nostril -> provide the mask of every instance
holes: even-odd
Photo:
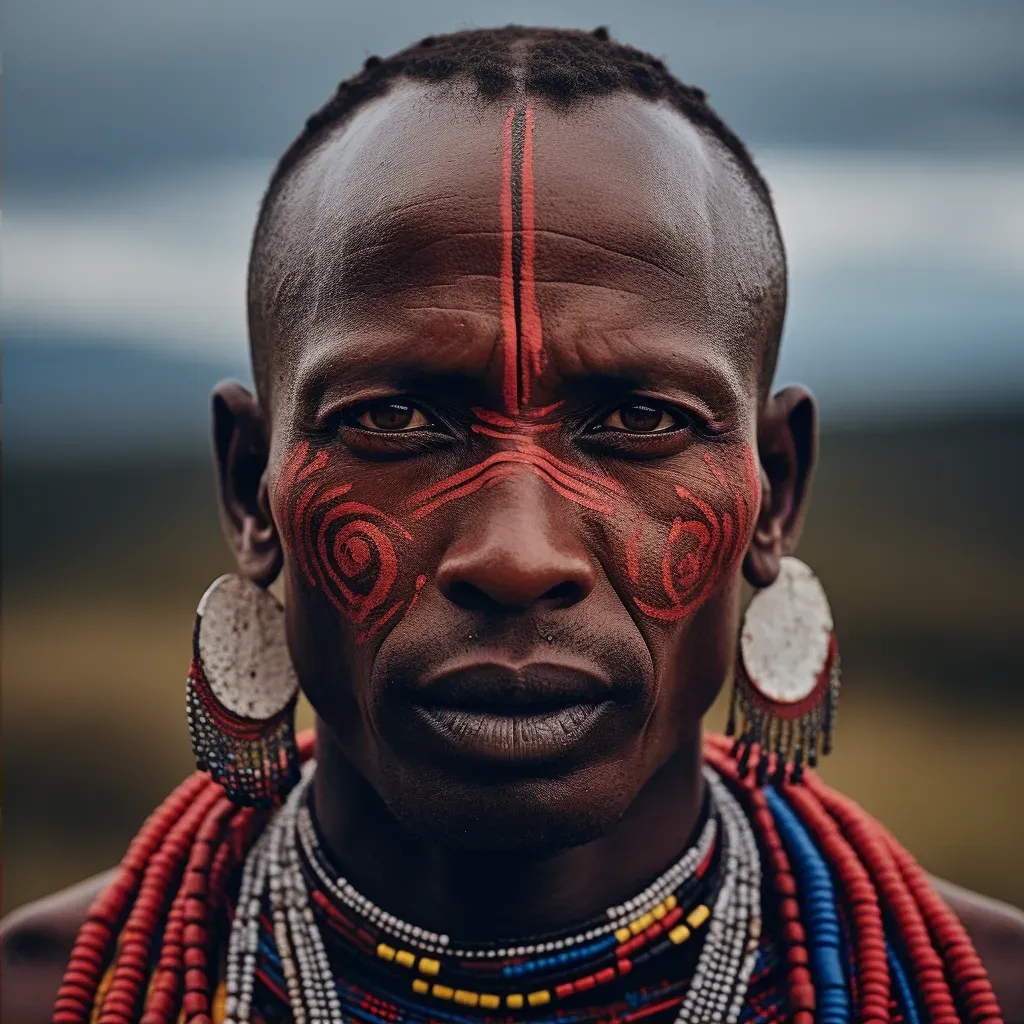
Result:
[[[559,607],[564,607],[577,603],[585,596],[583,589],[577,581],[567,580],[552,587],[542,595],[541,601]]]
[[[491,597],[482,589],[464,580],[452,580],[447,586],[443,586],[442,590],[452,603],[462,608],[480,611],[492,611],[500,608],[500,602]]]
[[[465,609],[487,612],[507,611],[513,608],[524,609],[540,604],[555,608],[568,607],[582,600],[589,591],[579,581],[568,579],[545,588],[536,581],[518,578],[494,578],[473,582],[463,577],[440,581],[442,593],[453,603]]]

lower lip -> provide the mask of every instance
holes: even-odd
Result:
[[[566,757],[583,744],[612,707],[612,700],[598,703],[584,703],[525,713],[512,709],[506,714],[462,708],[434,706],[418,706],[416,717],[450,753],[474,760],[511,765],[545,763]]]

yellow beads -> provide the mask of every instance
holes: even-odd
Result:
[[[694,930],[700,927],[710,916],[710,909],[705,905],[701,904],[694,908],[686,918],[686,924],[681,924],[669,931],[669,939],[675,944],[680,944],[688,939]]]
[[[411,969],[417,965],[416,956],[412,952],[405,950],[398,950],[385,943],[379,943],[376,949],[377,956],[381,959]],[[425,957],[421,957],[418,966],[420,973],[437,976],[440,970],[440,961]]]
[[[655,919],[653,913],[647,913],[631,922],[628,927],[632,935],[637,935],[653,924]]]
[[[697,928],[705,922],[710,914],[710,909],[705,905],[701,904],[694,909],[687,917],[687,921],[692,928]]]
[[[668,912],[676,907],[678,901],[674,895],[670,896],[646,913],[630,922],[628,926],[624,926],[613,932],[618,943],[624,943],[644,931],[655,923],[665,917]]]
[[[506,997],[506,1004],[509,1009],[521,1009],[524,1004],[524,997],[520,994],[511,994]]]
[[[431,984],[421,978],[417,978],[412,981],[412,991],[419,995],[430,995],[443,1000],[451,1000],[463,1006],[470,1007],[480,1007],[491,1010],[500,1008],[501,999],[498,995],[490,994],[482,994],[466,990],[457,989],[438,983]],[[523,1006],[523,996],[510,996],[508,1000],[519,999],[518,1007]],[[509,1006],[514,1008],[513,1003],[509,1001]]]
[[[527,1001],[531,1007],[541,1006],[548,1003],[551,997],[549,990],[541,990],[530,993],[527,997]]]

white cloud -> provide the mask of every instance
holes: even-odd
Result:
[[[922,270],[965,270],[994,278],[1024,280],[1024,159],[961,161],[916,155],[880,154],[853,157],[836,153],[768,152],[759,162],[772,188],[795,276],[856,266],[910,266]]]
[[[1021,368],[1024,345],[1007,348],[1007,337],[1020,338],[1024,313],[1024,160],[952,161],[937,158],[777,152],[760,155],[775,194],[791,260],[791,307],[784,370],[827,390],[838,377],[861,391],[905,371],[909,359],[925,352],[929,358],[920,373],[962,373],[1001,378]],[[67,197],[35,205],[19,205],[7,219],[3,289],[6,322],[60,335],[241,359],[245,349],[244,274],[251,227],[269,167],[237,166],[142,182],[130,190]],[[952,341],[964,334],[968,343],[958,351]]]
[[[197,353],[238,355],[245,350],[245,265],[255,212],[270,170],[264,166],[244,166],[141,182],[128,191],[59,197],[42,204],[17,206],[6,218],[3,296],[7,321],[67,337],[72,336]]]

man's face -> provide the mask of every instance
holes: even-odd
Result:
[[[764,240],[747,188],[717,147],[673,111],[630,96],[614,96],[562,111],[542,103],[480,104],[436,87],[402,86],[362,110],[293,175],[271,221],[275,263],[266,271],[262,323],[276,351],[272,404],[271,506],[285,552],[289,640],[301,683],[324,726],[399,819],[416,832],[472,849],[551,848],[587,841],[614,825],[652,774],[695,732],[729,670],[737,624],[740,565],[758,514],[761,488],[755,455]]]

